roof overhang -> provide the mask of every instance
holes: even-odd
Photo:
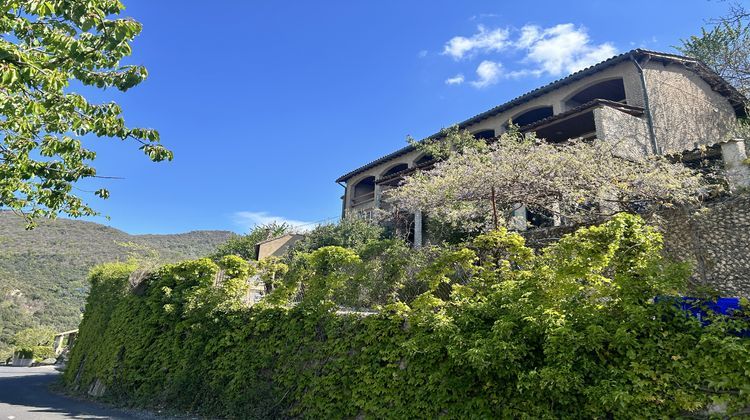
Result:
[[[738,91],[720,76],[699,60],[688,57],[642,49],[634,49],[611,58],[540,87],[482,113],[476,115],[455,125],[460,129],[464,129],[543,95],[611,67],[632,59],[641,60],[645,59],[662,62],[666,64],[681,64],[698,75],[711,86],[713,90],[725,96],[733,107],[737,116],[746,116],[747,98]],[[414,145],[409,145],[394,152],[366,164],[338,178],[335,182],[343,182],[371,168],[415,150]],[[442,136],[442,132],[438,132],[422,140],[434,139]]]

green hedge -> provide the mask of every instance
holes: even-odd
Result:
[[[139,286],[128,284],[129,265],[107,265],[91,274],[92,287],[78,339],[64,377],[69,387],[84,392],[97,379],[108,387],[104,398],[139,406],[166,406],[207,415],[240,418],[298,417],[313,418],[395,418],[438,417],[457,418],[666,417],[699,413],[716,403],[726,403],[727,410],[737,412],[750,406],[750,344],[735,333],[748,323],[718,318],[706,327],[664,303],[655,303],[653,296],[676,293],[684,285],[686,270],[661,260],[661,238],[637,218],[623,215],[604,225],[581,230],[538,254],[525,247],[520,236],[501,231],[481,236],[465,248],[447,250],[420,271],[432,289],[409,304],[395,303],[383,307],[377,316],[337,315],[329,298],[359,259],[351,250],[328,246],[306,255],[309,280],[304,301],[293,307],[266,305],[241,307],[242,281],[249,271],[247,264],[227,256],[220,263],[230,275],[221,286],[213,283],[220,266],[206,259],[166,266]],[[442,299],[438,297],[448,285],[452,293]]]

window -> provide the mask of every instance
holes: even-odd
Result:
[[[555,225],[553,215],[549,212],[543,209],[538,209],[534,211],[528,208],[527,207],[526,214],[526,218],[527,226],[532,227],[540,228],[545,227],[551,227]]]

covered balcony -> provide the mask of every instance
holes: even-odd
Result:
[[[585,139],[595,139],[604,132],[604,127],[596,125],[606,124],[607,119],[596,118],[597,111],[601,115],[610,111],[621,112],[626,118],[631,117],[639,120],[645,110],[641,107],[631,106],[622,103],[604,99],[596,99],[556,115],[548,117],[520,127],[520,131],[524,133],[535,133],[537,137],[552,142],[562,142],[567,140],[580,138]],[[603,114],[600,110],[606,110]]]
[[[350,208],[357,210],[360,210],[373,207],[375,203],[375,176],[370,176],[361,180],[355,185],[351,194],[351,203]]]

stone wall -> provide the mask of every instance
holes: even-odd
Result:
[[[726,98],[711,88],[700,76],[681,65],[673,64],[665,65],[651,60],[644,68],[655,132],[662,154],[678,153],[693,149],[700,144],[712,144],[727,140],[731,137],[734,130],[736,118],[734,109]]]
[[[750,194],[746,193],[708,205],[705,211],[695,214],[684,212],[674,212],[665,216],[664,227],[665,250],[668,256],[678,260],[692,262],[694,269],[693,281],[695,285],[703,285],[716,289],[725,296],[739,296],[750,297]]]
[[[750,192],[745,192],[707,205],[705,209],[698,213],[687,211],[675,211],[662,215],[659,228],[664,238],[666,256],[674,260],[689,262],[693,268],[693,277],[691,281],[693,286],[706,286],[719,292],[726,297],[733,296],[750,297]],[[557,241],[563,236],[576,230],[576,227],[568,225],[528,230],[521,233],[530,247],[540,249]]]
[[[609,107],[601,107],[593,111],[595,121],[597,138],[610,143],[614,149],[614,154],[619,157],[628,158],[637,158],[652,154],[652,146],[650,142],[647,125],[645,118],[637,117]]]

